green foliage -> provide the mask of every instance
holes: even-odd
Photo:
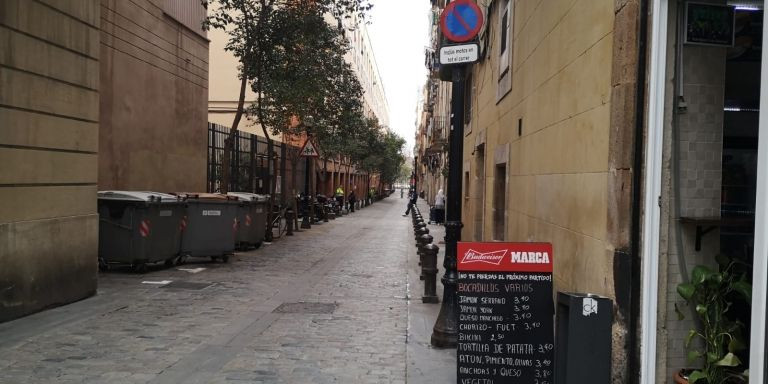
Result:
[[[746,376],[736,369],[743,364],[735,353],[747,348],[743,338],[744,325],[741,321],[729,318],[728,311],[736,300],[743,300],[747,303],[751,303],[751,286],[745,273],[735,271],[737,262],[718,257],[719,266],[718,271],[703,265],[694,267],[691,273],[690,282],[677,285],[677,293],[694,309],[701,328],[690,330],[685,340],[686,348],[691,348],[693,340],[698,339],[703,342],[703,349],[693,349],[688,352],[689,361],[702,359],[702,368],[693,372],[689,377],[689,383],[700,383],[717,384],[746,382]],[[682,316],[682,312],[678,310],[678,316]]]
[[[204,26],[225,30],[229,37],[226,48],[240,60],[240,76],[246,78],[257,99],[246,112],[261,125],[265,135],[295,134],[307,129],[317,142],[324,157],[346,156],[361,169],[370,172],[378,172],[385,183],[393,182],[398,176],[404,159],[400,152],[405,142],[402,138],[383,130],[375,119],[366,118],[363,109],[363,90],[356,75],[344,58],[349,45],[345,38],[342,20],[356,16],[363,21],[371,6],[368,0],[202,0],[212,8]],[[311,115],[315,123],[310,128],[299,123]],[[329,14],[337,25],[328,24]]]
[[[400,169],[397,180],[398,183],[404,184],[408,184],[413,171],[412,166],[411,164],[407,162],[403,158],[403,163],[401,164]]]
[[[262,126],[265,135],[271,134],[292,133],[297,127],[296,122],[312,115],[316,123],[312,133],[318,137],[325,134],[334,135],[347,128],[349,120],[362,118],[362,89],[350,66],[343,60],[348,44],[342,33],[342,20],[356,15],[362,20],[371,7],[368,0],[201,0],[211,9],[203,27],[225,30],[229,37],[226,48],[239,59],[239,78],[246,78],[257,99],[248,109],[248,114]],[[327,23],[326,15],[330,15],[337,23],[338,27]]]

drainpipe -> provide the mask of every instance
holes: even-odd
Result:
[[[633,281],[630,284],[628,339],[628,371],[626,376],[631,384],[638,384],[640,380],[640,368],[641,362],[639,354],[640,350],[639,340],[642,335],[639,326],[641,314],[641,281],[637,281],[641,274],[642,259],[640,252],[641,232],[642,192],[644,153],[645,113],[647,69],[648,17],[650,0],[639,0],[640,13],[638,44],[638,63],[636,77],[635,114],[635,123],[632,183],[632,199],[630,231],[631,275]]]
[[[652,5],[653,23],[650,30],[648,88],[648,114],[645,154],[645,160],[643,164],[644,176],[636,180],[643,182],[642,210],[643,216],[633,223],[633,248],[641,252],[642,269],[639,264],[634,268],[642,273],[642,300],[638,316],[633,316],[633,321],[641,321],[634,325],[636,333],[631,336],[640,336],[640,382],[650,384],[655,383],[656,369],[656,353],[658,310],[659,250],[660,233],[659,229],[661,217],[659,202],[661,191],[661,175],[665,104],[667,29],[669,0],[645,0],[653,3],[644,5],[646,9]],[[641,219],[644,233],[640,236],[640,228],[634,225],[639,224]],[[635,185],[632,190],[638,191],[639,185]],[[642,17],[647,17],[648,12],[642,12]],[[643,136],[639,136],[636,141],[642,141]],[[640,297],[632,297],[639,302]],[[635,197],[639,203],[640,195]],[[640,152],[634,156],[643,156]],[[645,65],[643,60],[639,65]]]

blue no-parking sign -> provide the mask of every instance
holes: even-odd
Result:
[[[441,28],[444,36],[451,41],[456,42],[465,42],[474,39],[482,27],[483,23],[483,16],[479,7],[472,0],[455,0],[446,6],[441,16]]]

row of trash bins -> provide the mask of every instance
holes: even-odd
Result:
[[[268,196],[242,192],[231,192],[227,194],[195,193],[178,193],[170,194],[140,191],[102,191],[98,193],[99,231],[99,268],[104,271],[114,265],[127,265],[137,272],[145,272],[148,264],[164,262],[166,266],[183,263],[188,257],[204,257],[227,262],[236,249],[258,248],[264,239],[267,219]]]

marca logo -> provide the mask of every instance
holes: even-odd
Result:
[[[539,264],[549,264],[550,262],[549,254],[546,252],[511,252],[511,262],[514,263]]]
[[[501,250],[484,253],[482,253],[469,249],[465,254],[462,260],[462,263],[485,263],[495,265],[500,265],[502,260],[506,254],[508,250]]]

